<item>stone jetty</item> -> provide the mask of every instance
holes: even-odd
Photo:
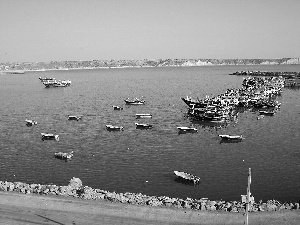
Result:
[[[252,76],[272,76],[276,77],[280,76],[285,77],[291,77],[300,76],[300,72],[280,72],[262,71],[237,71],[228,75],[235,75]]]
[[[284,79],[284,87],[300,87],[300,72],[279,72],[261,71],[237,71],[228,75],[236,75],[251,76],[276,77],[283,77]]]
[[[47,185],[35,184],[28,184],[20,182],[16,182],[0,181],[0,191],[15,192],[26,194],[51,195],[56,195],[68,197],[82,198],[83,199],[108,201],[118,203],[140,205],[148,205],[154,207],[168,207],[184,209],[199,210],[214,211],[218,210],[239,213],[244,213],[245,211],[246,203],[238,201],[230,201],[228,202],[220,200],[209,200],[206,198],[196,199],[188,198],[184,199],[167,197],[168,196],[149,196],[139,193],[129,193],[131,192],[121,193],[111,192],[99,189],[94,189],[87,186],[83,186],[82,181],[78,178],[73,177],[67,186],[59,186],[51,184]],[[249,210],[251,212],[271,211],[288,210],[300,210],[299,202],[280,202],[276,200],[268,200],[267,202],[259,201],[251,204]]]

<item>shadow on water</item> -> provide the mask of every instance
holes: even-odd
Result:
[[[196,130],[185,130],[187,131],[183,130],[179,130],[178,133],[178,135],[187,134],[193,134],[199,132]]]
[[[180,177],[178,177],[173,180],[177,183],[178,183],[190,186],[194,186],[195,187],[199,185],[201,183],[199,182],[195,184],[193,181],[184,179]]]
[[[221,139],[223,140],[220,140],[219,144],[226,143],[238,143],[244,141],[242,140],[237,139],[235,140],[227,140]]]
[[[148,126],[150,127],[137,127],[134,129],[141,130],[148,130],[153,128],[153,126]]]
[[[193,125],[197,125],[202,127],[203,128],[209,128],[218,130],[216,129],[220,128],[224,128],[228,126],[229,124],[230,123],[226,121],[224,122],[215,122],[205,121],[190,119],[190,120]]]

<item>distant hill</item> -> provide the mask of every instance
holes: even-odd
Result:
[[[103,60],[81,61],[61,61],[39,62],[27,62],[5,63],[0,63],[0,71],[13,71],[17,70],[19,71],[26,70],[24,71],[37,70],[58,70],[81,69],[111,68],[139,67],[172,67],[205,66],[228,65],[269,65],[292,64],[299,64],[299,58],[283,58],[279,59],[154,59],[132,60]]]

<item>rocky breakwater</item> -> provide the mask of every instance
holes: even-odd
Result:
[[[245,213],[246,204],[238,201],[230,201],[228,202],[219,200],[215,201],[212,201],[205,198],[197,199],[188,198],[184,199],[176,198],[172,198],[165,196],[149,196],[139,193],[121,193],[111,192],[99,189],[94,189],[87,186],[83,186],[81,180],[78,178],[72,178],[67,186],[32,184],[28,184],[20,182],[14,182],[0,181],[0,191],[16,192],[26,194],[54,195],[58,195],[68,197],[73,197],[91,200],[101,200],[125,204],[146,205],[157,207],[169,207],[182,209],[201,210],[212,211],[219,210],[240,213]],[[267,211],[290,210],[300,210],[299,202],[288,203],[286,202],[281,202],[274,200],[270,200],[266,202],[259,201],[258,203],[251,203],[249,210],[250,212]]]
[[[255,76],[271,76],[276,77],[280,76],[288,78],[293,77],[300,76],[300,72],[280,72],[262,71],[237,71],[228,75],[238,75]]]

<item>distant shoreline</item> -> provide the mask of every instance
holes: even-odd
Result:
[[[54,71],[73,70],[96,69],[108,69],[131,68],[143,68],[166,67],[190,67],[213,66],[233,66],[268,65],[299,65],[300,63],[299,58],[284,58],[280,59],[161,59],[125,60],[103,60],[81,61],[61,61],[39,62],[26,62],[0,63],[0,73],[7,73],[37,71]]]
[[[38,72],[57,71],[66,71],[85,70],[89,70],[114,69],[119,69],[142,68],[165,68],[170,67],[174,68],[179,67],[183,68],[184,67],[206,67],[225,66],[242,66],[240,65],[205,65],[201,66],[163,66],[157,67],[153,66],[149,66],[141,67],[143,66],[127,67],[107,67],[89,68],[72,68],[68,69],[64,68],[56,69],[46,69],[28,70],[13,70],[1,71],[0,69],[0,74],[24,74],[27,72]],[[299,65],[297,64],[279,64],[282,65],[286,65],[290,66]],[[247,66],[251,66],[260,65],[262,64],[254,64],[250,65],[244,65]]]

